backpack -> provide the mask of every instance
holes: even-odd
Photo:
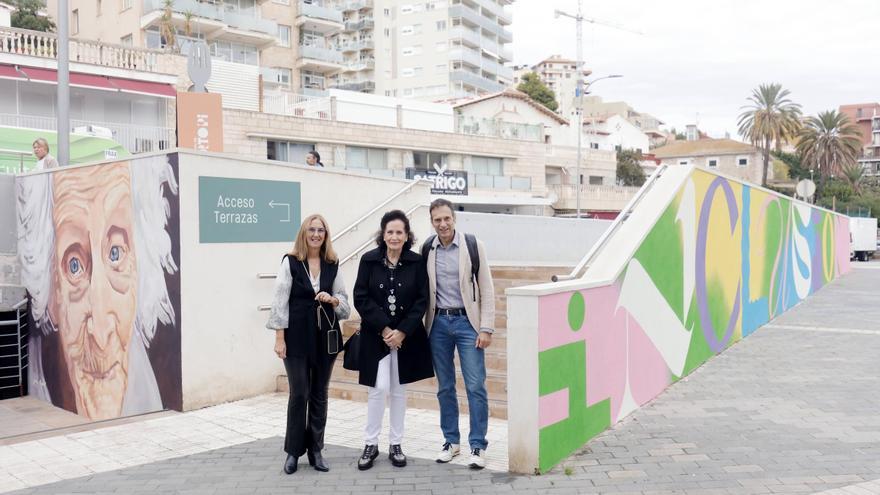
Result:
[[[474,286],[474,300],[476,296],[476,287],[480,266],[480,262],[477,241],[475,235],[464,233],[467,248],[471,263],[471,278],[472,286]],[[436,234],[431,236],[421,245],[421,253],[422,257],[426,262],[429,253],[433,248],[433,243],[436,237]]]

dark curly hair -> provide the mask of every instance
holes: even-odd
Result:
[[[403,211],[397,209],[386,212],[383,216],[380,222],[380,229],[376,236],[376,243],[382,252],[387,251],[387,246],[384,240],[384,232],[388,223],[395,220],[401,220],[404,224],[404,229],[408,237],[403,246],[404,251],[410,250],[413,245],[416,241],[414,234],[411,231],[409,219]]]

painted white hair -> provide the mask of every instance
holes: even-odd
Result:
[[[130,164],[131,183],[134,220],[134,243],[138,267],[138,291],[135,330],[147,348],[155,335],[158,322],[165,324],[174,323],[175,311],[170,299],[164,276],[175,272],[177,268],[172,256],[172,241],[166,229],[170,215],[170,205],[164,196],[164,188],[168,188],[172,194],[177,194],[177,184],[166,154],[132,160]],[[32,298],[31,311],[35,321],[46,335],[55,330],[49,318],[48,306],[52,281],[55,242],[53,216],[52,174],[40,174],[21,178],[16,181],[18,212],[18,247],[22,284],[26,287]]]

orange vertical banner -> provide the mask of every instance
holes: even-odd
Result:
[[[222,101],[220,94],[202,93],[179,92],[177,96],[177,113],[178,147],[202,151],[223,152],[223,124]]]

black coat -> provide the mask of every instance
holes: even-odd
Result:
[[[398,354],[399,380],[401,384],[411,383],[434,376],[429,343],[423,321],[428,302],[428,279],[425,264],[417,253],[407,250],[402,253],[395,275],[396,316],[392,316],[388,307],[387,297],[388,271],[384,263],[384,252],[377,248],[364,254],[361,258],[353,293],[354,305],[361,317],[360,369],[359,384],[375,387],[378,363],[389,351],[380,334],[385,327],[402,331],[407,335]]]

